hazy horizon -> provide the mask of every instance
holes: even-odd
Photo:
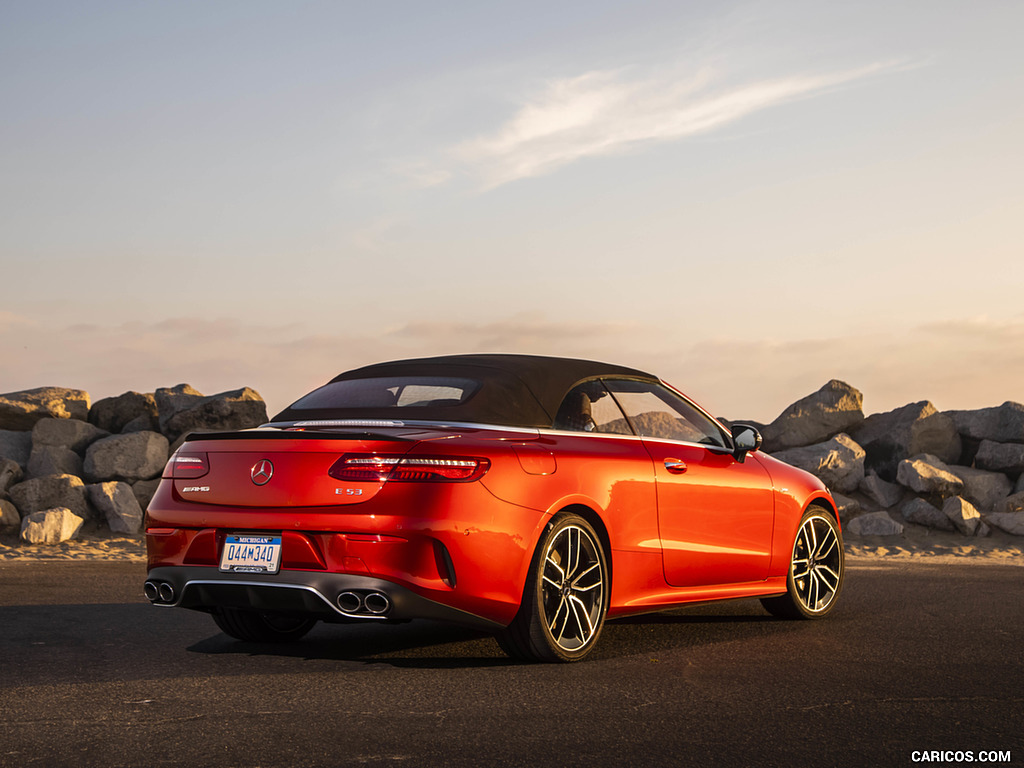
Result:
[[[251,385],[274,411],[341,371],[385,359],[463,352],[515,352],[590,358],[650,369],[722,416],[770,421],[788,404],[838,377],[863,391],[867,413],[929,398],[942,411],[1024,401],[1024,152],[1024,52],[1018,42],[1024,6],[999,2],[882,4],[607,2],[517,5],[182,2],[173,4],[8,2],[0,6],[0,197],[6,217],[0,233],[4,302],[0,307],[0,392],[54,385],[87,389],[94,399],[188,382],[206,394]]]

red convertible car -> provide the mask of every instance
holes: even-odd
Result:
[[[840,594],[844,573],[843,546],[834,500],[819,479],[759,452],[760,435],[749,425],[726,427],[678,391],[643,371],[590,361],[519,355],[460,355],[383,363],[349,371],[300,399],[259,429],[190,435],[170,459],[147,513],[148,576],[144,591],[153,604],[207,611],[224,633],[244,641],[298,640],[319,620],[333,623],[438,619],[492,631],[508,654],[530,661],[576,661],[592,652],[606,619],[719,599],[756,597],[775,616],[816,619],[830,612]]]

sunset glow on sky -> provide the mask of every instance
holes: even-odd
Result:
[[[187,382],[206,393],[252,385],[274,411],[345,369],[387,359],[459,352],[520,352],[601,359],[658,373],[722,416],[771,420],[789,403],[837,377],[863,390],[869,413],[928,398],[942,410],[1024,401],[1024,19],[1024,3],[984,2],[749,3],[607,2],[530,3],[6,2],[0,5],[0,276],[0,392],[50,385],[84,388],[96,398]]]

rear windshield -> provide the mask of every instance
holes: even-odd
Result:
[[[443,377],[418,377],[402,376],[343,380],[330,383],[304,396],[289,407],[295,410],[314,410],[334,408],[370,408],[443,407],[460,405],[472,396],[480,386],[480,382],[465,378]]]

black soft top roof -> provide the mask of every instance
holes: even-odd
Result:
[[[330,383],[344,380],[399,376],[462,377],[482,382],[480,389],[461,404],[419,407],[385,408],[340,408],[294,409],[291,405],[273,418],[274,422],[329,419],[381,419],[454,421],[530,427],[551,427],[560,404],[569,390],[581,381],[603,377],[623,377],[657,381],[657,377],[635,369],[587,360],[512,354],[468,354],[404,360],[375,364],[346,372],[332,379]]]

